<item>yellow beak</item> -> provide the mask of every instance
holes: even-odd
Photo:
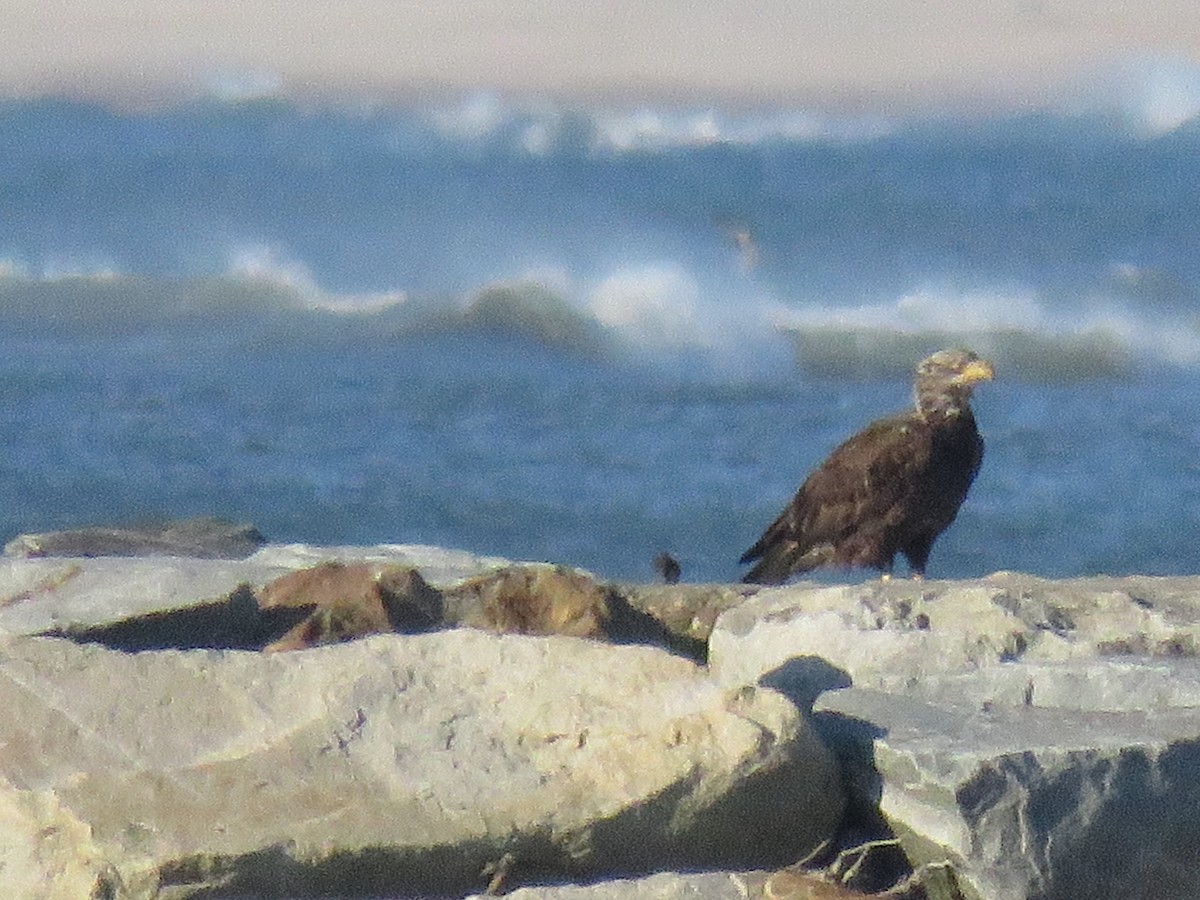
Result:
[[[994,369],[991,363],[986,360],[976,360],[969,363],[958,376],[958,380],[963,383],[972,384],[979,382],[992,380],[994,377]]]

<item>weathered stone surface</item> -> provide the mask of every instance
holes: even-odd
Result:
[[[641,878],[615,879],[588,885],[557,885],[519,888],[503,895],[512,900],[864,900],[873,896],[877,900],[943,900],[944,896],[934,896],[926,884],[903,885],[883,893],[870,893],[847,887],[821,874],[789,867],[775,872],[759,871],[689,873],[665,872]],[[478,893],[469,900],[483,900],[484,895]]]
[[[0,560],[0,633],[34,634],[52,630],[85,629],[133,617],[187,608],[231,596],[244,584],[262,584],[287,570],[255,562],[158,557],[128,558]]]
[[[1187,848],[1200,841],[1200,717],[1194,708],[1120,712],[1078,711],[1074,709],[925,701],[854,687],[823,696],[816,706],[818,717],[837,717],[823,731],[827,737],[846,721],[870,723],[879,730],[872,764],[879,787],[881,806],[902,836],[915,838],[909,852],[930,854],[918,844],[923,841],[951,851],[964,875],[983,898],[1180,898],[1197,896],[1198,877]]]
[[[47,900],[74,900],[104,895],[93,892],[96,887],[105,885],[109,872],[100,850],[93,842],[87,826],[62,807],[51,790],[21,790],[0,779],[0,883],[4,896],[16,900],[43,898]]]
[[[498,633],[542,635],[555,634],[604,640],[617,643],[646,643],[664,647],[698,661],[704,661],[705,642],[675,632],[652,615],[632,606],[625,592],[612,585],[601,583],[584,571],[546,564],[524,564],[503,567],[446,588],[442,593],[446,624],[477,628]]]
[[[273,580],[255,594],[259,607],[262,611],[297,609],[307,613],[306,617],[263,649],[271,652],[300,649],[387,632],[418,632],[442,626],[444,621],[442,595],[425,582],[416,568],[378,563],[355,563],[328,562],[317,566],[294,571]]]
[[[1199,895],[1190,852],[1200,831],[1200,578],[1107,578],[1049,581],[1008,574],[962,583],[869,582],[845,586],[605,585],[560,566],[527,566],[430,547],[321,548],[270,545],[242,561],[173,558],[0,560],[0,635],[65,632],[123,649],[262,647],[263,614],[338,613],[337,601],[282,600],[259,610],[253,594],[280,577],[336,561],[367,599],[379,579],[414,565],[442,606],[443,623],[536,630],[551,626],[615,641],[671,644],[652,625],[701,646],[711,629],[711,674],[658,650],[560,638],[497,637],[480,632],[378,637],[285,655],[206,650],[123,653],[51,639],[9,638],[0,645],[0,700],[10,714],[0,731],[0,862],[17,895],[48,871],[71,898],[99,886],[114,896],[183,895],[218,882],[234,893],[412,894],[413,883],[458,893],[483,888],[485,867],[513,855],[513,887],[566,876],[625,875],[673,866],[747,866],[753,851],[793,862],[811,836],[780,809],[825,808],[806,791],[831,774],[810,732],[773,691],[740,691],[760,681],[792,698],[841,756],[860,803],[879,803],[915,861],[952,859],[969,893],[985,898],[1185,898]],[[735,882],[714,872],[703,888],[718,891]],[[626,878],[612,890],[642,890],[644,883]],[[645,669],[643,655],[664,661],[667,670]],[[436,826],[450,836],[417,846]]]
[[[709,642],[712,671],[726,685],[760,682],[778,687],[804,707],[814,703],[817,729],[836,746],[862,795],[877,801],[916,861],[950,856],[970,888],[983,898],[1180,898],[1200,896],[1200,877],[1189,860],[1200,834],[1200,578],[1097,578],[1051,581],[1004,573],[973,582],[873,582],[843,586],[800,585],[764,591],[721,617]]]
[[[724,615],[711,643],[715,669],[728,681],[750,679],[810,650],[853,676],[855,686],[908,691],[930,676],[973,671],[1017,660],[1046,662],[1123,656],[1164,657],[1195,656],[1200,650],[1200,578],[1160,578],[1144,577],[1050,580],[1000,572],[982,580],[955,582],[872,581],[858,585],[804,585],[764,590]]]
[[[201,648],[293,650],[390,631],[411,632],[465,625],[499,633],[560,634],[628,643],[652,643],[702,662],[705,642],[679,633],[629,603],[625,591],[598,581],[583,571],[545,564],[515,564],[421,547],[319,548],[269,547],[243,562],[173,558],[0,560],[0,633],[65,635],[128,651]],[[421,573],[432,570],[441,581],[431,585]]]
[[[446,603],[454,609],[458,623],[499,633],[532,634],[559,634],[578,637],[605,638],[611,615],[608,592],[593,579],[577,571],[555,566],[522,566],[509,568],[470,579],[446,592]]]
[[[588,885],[562,885],[518,888],[503,895],[510,900],[749,900],[763,897],[761,886],[766,877],[765,873],[746,874],[721,872],[705,873],[685,873],[665,872],[641,878],[615,879]],[[485,894],[472,895],[468,900],[484,900]]]
[[[305,545],[269,545],[245,560],[212,560],[171,557],[0,559],[0,634],[36,634],[54,630],[72,632],[96,628],[138,617],[192,609],[215,620],[210,626],[221,629],[238,628],[254,611],[253,593],[275,579],[296,570],[336,561],[347,566],[416,567],[424,578],[436,585],[447,585],[510,564],[504,559],[479,557],[465,552],[415,545],[384,545],[373,547],[313,547]],[[207,605],[223,603],[231,597],[242,597],[246,608],[229,610],[203,609]],[[245,646],[240,644],[198,642],[189,646]],[[207,626],[203,622],[196,624],[197,631]]]
[[[722,613],[740,605],[763,589],[759,585],[683,584],[672,585],[620,584],[615,587],[632,607],[646,613],[661,623],[674,634],[686,640],[707,642],[716,621]]]
[[[171,522],[139,528],[93,527],[37,534],[21,535],[9,541],[4,550],[6,556],[25,558],[33,557],[170,556],[205,558],[242,559],[252,554],[267,541],[253,525],[206,517]]]
[[[53,870],[114,897],[182,896],[208,889],[231,895],[430,895],[467,892],[485,885],[484,867],[507,853],[534,871],[570,874],[789,861],[832,833],[840,820],[842,801],[836,767],[790,702],[770,690],[723,690],[692,663],[654,648],[610,645],[576,639],[500,636],[460,629],[428,635],[384,635],[295,653],[267,654],[230,651],[163,651],[130,654],[51,638],[8,638],[0,648],[0,815],[13,826],[0,843],[0,865],[14,884],[32,883]],[[53,843],[38,835],[53,826]]]
[[[281,570],[294,570],[334,561],[345,563],[383,563],[417,568],[428,583],[440,587],[512,564],[512,561],[499,557],[482,556],[466,551],[429,545],[409,544],[383,544],[368,546],[320,546],[301,544],[268,544],[247,561],[275,567]]]

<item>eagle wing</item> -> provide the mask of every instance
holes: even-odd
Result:
[[[761,560],[743,579],[749,582],[782,583],[790,574],[828,564],[889,567],[896,548],[889,544],[888,533],[903,520],[919,481],[919,473],[928,465],[932,448],[928,431],[914,413],[908,413],[876,421],[837,447],[801,486],[792,500],[756,543],[740,558],[742,563]]]

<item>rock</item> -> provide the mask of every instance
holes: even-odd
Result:
[[[867,722],[878,729],[870,777],[878,787],[881,807],[917,860],[948,851],[962,874],[983,898],[1066,897],[1111,898],[1181,898],[1197,896],[1198,876],[1179,848],[1200,839],[1200,729],[1194,707],[1155,712],[1100,713],[1063,709],[922,701],[855,687],[823,696],[816,706],[817,718],[832,717],[835,724],[822,730],[828,738],[842,721]]]
[[[221,519],[205,517],[172,522],[140,528],[96,527],[46,533],[21,535],[8,542],[4,551],[6,556],[22,558],[40,557],[171,556],[213,559],[242,559],[252,554],[267,541],[253,525],[232,523]]]
[[[814,712],[814,724],[839,753],[860,801],[876,802],[916,863],[950,858],[968,887],[987,900],[1037,898],[1179,898],[1200,896],[1200,879],[1185,852],[1200,836],[1200,578],[1099,578],[1053,581],[1002,573],[976,582],[896,581],[837,586],[800,585],[764,591],[720,617],[710,642],[710,666],[722,684],[771,684]]]
[[[171,611],[196,609],[219,600],[225,602],[244,585],[263,584],[287,570],[255,562],[161,557],[127,558],[0,560],[0,634],[35,634],[50,631],[83,631],[138,617],[161,617]]]
[[[408,544],[384,544],[369,546],[319,546],[300,544],[269,544],[254,554],[249,560],[283,570],[292,570],[314,566],[333,561],[345,563],[383,563],[408,566],[418,569],[426,581],[436,587],[448,586],[464,579],[514,564],[510,559],[482,556],[465,551],[428,545]]]
[[[706,644],[716,621],[722,613],[739,605],[763,589],[758,585],[690,584],[667,585],[622,583],[613,587],[634,608],[648,614],[681,639]]]
[[[721,872],[687,873],[665,872],[641,878],[614,879],[587,885],[560,885],[518,888],[503,895],[508,900],[745,900],[749,897],[762,898],[761,884],[766,876],[760,873],[745,874]],[[483,900],[484,895],[475,895],[468,900]]]
[[[303,617],[282,607],[262,620],[253,593],[272,581],[295,570],[337,561],[345,566],[414,567],[437,584],[449,585],[509,563],[504,560],[415,545],[388,545],[358,548],[320,548],[301,545],[269,545],[245,560],[209,560],[171,557],[0,559],[0,634],[35,634],[51,632],[87,636],[126,650],[197,647],[250,649],[276,638]]]
[[[1189,852],[1200,831],[1200,578],[1102,578],[1050,581],[1007,573],[969,582],[879,582],[763,588],[728,585],[610,585],[563,566],[524,565],[426,546],[320,547],[266,546],[243,561],[167,557],[0,559],[0,766],[0,858],[6,888],[54,878],[66,897],[213,894],[401,894],[476,891],[507,871],[509,884],[613,877],[613,890],[644,890],[631,876],[663,868],[743,868],[789,864],[837,827],[841,785],[817,735],[837,751],[858,812],[881,810],[913,862],[943,875],[944,888],[920,881],[915,896],[959,898],[949,859],[970,898],[1182,898],[1200,895]],[[506,636],[466,629],[411,636],[388,634],[287,654],[249,654],[309,617],[300,645],[376,630],[420,629],[440,615],[440,625],[523,632],[562,631],[608,642],[657,644],[702,660],[708,638],[711,672],[657,649],[564,637]],[[85,644],[23,635],[68,634]],[[655,885],[680,891],[691,875]],[[779,876],[772,891],[803,885]]]
[[[877,900],[950,900],[954,895],[935,896],[929,892],[929,885],[922,882],[881,893],[868,893],[845,887],[820,874],[789,867],[779,871],[661,873],[641,878],[614,879],[586,885],[556,885],[519,888],[503,895],[510,900],[808,900],[862,900],[873,897]],[[468,900],[483,900],[484,895],[474,895]]]
[[[18,899],[61,900],[107,896],[101,889],[110,882],[111,873],[99,849],[92,840],[87,826],[62,807],[54,793],[46,790],[22,790],[0,779],[0,866],[5,897]]]
[[[264,648],[268,651],[294,650],[386,632],[417,632],[441,626],[443,622],[443,606],[441,595],[426,583],[417,570],[409,566],[361,563],[348,565],[340,562],[328,562],[317,566],[288,573],[265,585],[256,596],[260,610],[300,609],[308,613],[306,617]]]
[[[705,649],[703,642],[675,632],[653,616],[631,605],[625,590],[613,585],[600,583],[584,571],[546,564],[526,564],[506,567],[466,580],[443,591],[446,624],[478,628],[498,633],[542,635],[555,634],[605,640],[618,643],[646,643],[664,647],[698,661],[703,661]]]
[[[611,617],[607,591],[591,577],[564,567],[535,565],[511,567],[468,580],[446,592],[445,601],[456,623],[500,633],[539,635],[556,634],[600,639],[607,636],[607,626]]]
[[[411,896],[467,893],[486,885],[485,867],[511,853],[516,871],[566,878],[705,866],[748,867],[786,863],[830,836],[840,820],[843,800],[836,766],[792,704],[773,690],[722,689],[698,666],[652,647],[616,646],[564,637],[497,636],[470,628],[422,635],[382,635],[295,653],[267,654],[204,650],[125,653],[53,638],[8,638],[0,647],[0,816],[8,826],[0,850],[6,884],[31,884],[60,872],[82,888],[71,896]]]
[[[129,651],[172,648],[295,649],[386,631],[414,632],[437,627],[471,626],[499,632],[588,636],[619,642],[655,644],[702,662],[705,649],[704,641],[678,633],[629,603],[625,589],[600,583],[582,571],[542,564],[515,565],[507,561],[426,547],[391,545],[368,548],[317,548],[294,545],[267,547],[246,560],[234,561],[161,557],[0,560],[0,634],[61,634]],[[675,616],[678,603],[648,604],[648,608]],[[423,576],[432,571],[439,581],[431,583]]]

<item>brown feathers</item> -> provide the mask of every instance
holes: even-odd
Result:
[[[807,479],[787,507],[739,562],[759,561],[742,580],[767,584],[783,583],[790,575],[823,566],[868,567],[890,572],[897,552],[907,557],[913,577],[922,577],[933,541],[954,519],[980,466],[984,447],[968,402],[973,385],[993,377],[992,365],[967,350],[937,352],[917,366],[914,409],[874,422],[836,448]]]

